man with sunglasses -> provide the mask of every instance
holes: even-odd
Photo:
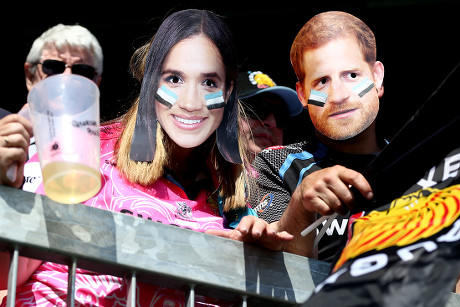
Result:
[[[295,90],[284,86],[279,86],[266,74],[260,71],[246,71],[240,73],[238,81],[239,87],[239,97],[242,102],[246,118],[241,121],[242,132],[247,140],[248,148],[248,157],[251,163],[255,156],[265,148],[278,145],[284,145],[286,140],[285,135],[285,131],[288,125],[290,119],[300,114],[303,109]]]
[[[24,65],[27,89],[30,91],[35,84],[46,77],[57,74],[66,73],[71,73],[80,75],[88,78],[100,85],[103,68],[103,55],[101,46],[95,36],[85,28],[79,25],[67,25],[59,24],[44,32],[42,35],[35,40],[29,52]]]
[[[57,74],[78,74],[91,80],[99,86],[103,70],[103,55],[101,46],[95,36],[87,29],[79,25],[69,25],[57,24],[44,32],[34,41],[24,64],[26,86],[29,92],[35,84],[49,76]],[[21,165],[26,157],[19,157],[16,149],[30,143],[28,157],[32,156],[36,151],[34,137],[30,138],[32,131],[30,123],[24,118],[15,114],[0,117],[0,167],[7,168],[16,161]],[[25,190],[35,190],[33,186],[28,189],[28,185],[33,185],[33,177],[42,175],[37,162],[36,169],[24,171],[25,179],[24,186]],[[8,177],[3,170],[0,175],[0,182],[9,182],[14,181],[14,186],[19,187],[22,183],[22,178]],[[25,111],[28,107],[26,103],[18,115],[28,114]],[[35,175],[27,175],[27,173]]]

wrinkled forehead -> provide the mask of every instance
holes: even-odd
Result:
[[[69,44],[65,44],[58,46],[53,43],[46,43],[43,48],[41,54],[41,60],[50,59],[57,59],[61,60],[66,61],[71,58],[72,58],[80,63],[86,63],[84,64],[94,65],[94,60],[92,54],[86,48],[79,46],[72,46]]]

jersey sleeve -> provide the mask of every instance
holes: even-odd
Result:
[[[251,173],[250,183],[249,202],[250,206],[256,211],[258,216],[268,222],[278,221],[287,207],[291,196],[290,192],[279,175],[279,169],[282,164],[284,155],[284,151],[276,151],[269,149],[271,150],[265,150],[256,157],[254,164],[255,171]]]

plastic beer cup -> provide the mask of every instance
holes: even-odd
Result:
[[[50,198],[58,202],[69,204],[80,203],[89,199],[99,191],[101,186],[100,163],[100,143],[99,128],[100,124],[99,99],[99,90],[95,83],[87,78],[73,74],[59,74],[46,78],[35,85],[29,93],[28,101],[42,174],[45,194]]]

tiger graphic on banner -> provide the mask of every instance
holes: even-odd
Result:
[[[429,238],[443,229],[450,226],[460,216],[460,185],[454,185],[441,190],[437,189],[427,189],[418,191],[397,199],[393,201],[388,209],[384,211],[372,211],[367,215],[353,219],[353,235],[349,240],[334,268],[334,272],[347,261],[370,250],[381,250],[393,246],[404,246],[409,245],[423,238]]]

